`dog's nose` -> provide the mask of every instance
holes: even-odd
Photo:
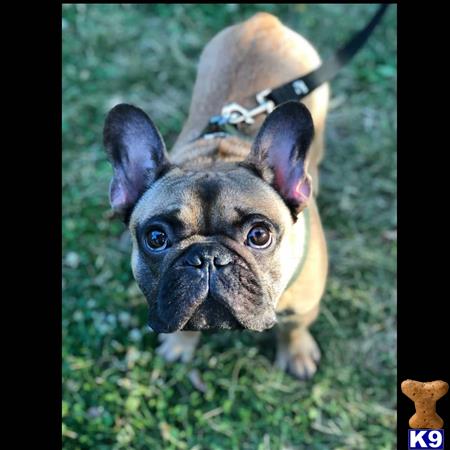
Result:
[[[185,263],[190,266],[198,268],[202,268],[208,265],[213,267],[218,268],[225,266],[231,263],[232,259],[231,255],[226,252],[219,247],[215,246],[208,246],[197,244],[193,244],[185,256]]]

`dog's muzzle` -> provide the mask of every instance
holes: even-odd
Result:
[[[264,299],[264,294],[257,278],[243,259],[224,246],[214,243],[197,243],[192,245],[177,259],[163,276],[160,283],[156,304],[150,307],[149,325],[156,332],[170,333],[179,330],[192,330],[249,329],[261,331],[274,325],[276,318],[275,313]]]

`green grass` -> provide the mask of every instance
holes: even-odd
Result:
[[[330,274],[321,314],[312,329],[324,353],[319,371],[312,382],[300,383],[271,367],[274,355],[273,332],[205,334],[191,366],[164,363],[154,352],[158,339],[146,329],[147,307],[134,282],[129,263],[129,251],[120,243],[123,225],[110,219],[108,193],[111,170],[102,148],[102,130],[105,114],[116,102],[125,101],[138,105],[150,114],[171,146],[187,114],[199,53],[208,40],[223,27],[246,18],[260,10],[270,11],[311,40],[325,58],[373,13],[375,5],[151,5],[78,5],[63,6],[63,371],[63,449],[240,449],[396,449],[396,62],[396,7],[392,7],[364,50],[346,67],[332,84],[334,106],[329,115],[327,135],[327,154],[323,165],[319,203],[330,250]],[[204,394],[195,388],[189,378],[193,368],[201,373],[207,389]]]

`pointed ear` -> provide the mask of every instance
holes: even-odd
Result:
[[[312,192],[311,178],[306,171],[306,160],[308,152],[314,133],[313,121],[310,113],[304,105],[298,102],[286,102],[275,109],[265,120],[254,142],[246,163],[254,166],[265,180],[271,184],[278,192],[296,216],[306,206]]]
[[[131,105],[119,104],[109,112],[104,124],[104,145],[109,159],[113,166],[114,173],[110,186],[110,200],[113,210],[126,221],[132,208],[143,193],[149,186],[169,165],[163,139],[151,120],[142,110]]]

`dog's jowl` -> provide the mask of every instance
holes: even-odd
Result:
[[[117,105],[107,115],[104,132],[105,147],[113,168],[110,196],[112,208],[127,223],[132,239],[132,268],[136,281],[148,301],[150,327],[161,336],[163,343],[158,351],[168,360],[188,360],[193,354],[201,330],[246,329],[261,332],[276,325],[278,342],[276,364],[299,378],[310,378],[315,372],[321,354],[308,328],[317,316],[327,274],[327,252],[316,201],[318,190],[318,167],[323,155],[324,126],[328,102],[328,85],[322,85],[301,102],[288,102],[281,105],[265,118],[259,118],[250,126],[240,127],[239,134],[199,136],[211,116],[219,113],[224,104],[236,102],[247,106],[249,94],[284,83],[316,68],[321,62],[314,48],[302,37],[284,26],[272,15],[260,13],[243,23],[227,28],[214,37],[202,53],[188,118],[172,150],[167,152],[162,137],[149,117],[139,108],[125,104]]]

